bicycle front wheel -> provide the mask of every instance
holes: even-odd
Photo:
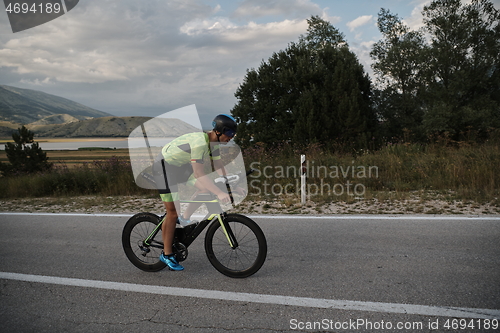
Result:
[[[139,213],[130,218],[125,225],[122,234],[122,244],[125,253],[130,262],[141,270],[153,272],[158,271],[166,267],[164,263],[159,260],[159,257],[163,248],[161,233],[160,229],[155,237],[146,243],[145,241],[155,229],[160,222],[157,215],[149,213]]]
[[[227,276],[235,278],[245,278],[255,273],[261,268],[265,261],[267,254],[267,243],[264,234],[259,226],[252,220],[245,216],[237,214],[228,214],[225,219],[236,239],[238,243],[237,247],[233,249],[229,244],[228,240],[218,221],[213,222],[207,231],[205,238],[205,250],[208,258],[211,263],[218,271]]]

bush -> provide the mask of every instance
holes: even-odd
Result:
[[[286,200],[296,199],[299,194],[300,178],[300,154],[305,153],[310,167],[307,183],[312,190],[331,189],[338,185],[337,192],[349,182],[351,192],[338,195],[329,193],[316,195],[310,198],[316,202],[327,201],[354,201],[361,198],[386,197],[388,192],[394,192],[400,195],[411,192],[438,192],[454,199],[469,200],[484,202],[495,200],[500,194],[500,173],[496,172],[500,162],[500,145],[496,143],[480,145],[465,145],[451,146],[440,144],[429,145],[411,144],[389,144],[377,151],[359,151],[354,154],[340,153],[332,153],[318,143],[299,149],[286,144],[277,144],[269,148],[260,144],[242,151],[247,170],[252,167],[260,170],[249,176],[249,200],[272,199],[276,197]],[[135,184],[129,160],[112,157],[107,160],[94,161],[69,170],[63,165],[55,165],[51,170],[30,175],[21,175],[14,177],[0,177],[0,198],[88,195],[154,195],[156,191],[143,189]],[[365,191],[361,196],[351,195],[356,184]],[[285,187],[289,195],[281,192]]]
[[[30,131],[24,126],[18,129],[18,133],[13,133],[12,136],[14,143],[7,143],[5,147],[7,157],[8,157],[10,164],[6,164],[0,163],[0,172],[5,176],[10,176],[14,175],[27,174],[49,170],[53,166],[48,161],[46,154],[33,139],[34,133]]]
[[[469,199],[479,201],[491,201],[500,194],[500,175],[496,170],[500,164],[500,148],[498,144],[491,143],[480,145],[449,146],[438,144],[429,145],[413,144],[389,144],[377,151],[360,151],[355,154],[332,153],[318,145],[314,145],[299,151],[294,150],[289,147],[279,148],[275,147],[267,149],[262,146],[255,146],[242,152],[248,168],[253,167],[261,170],[249,176],[249,197],[290,197],[299,195],[300,154],[305,152],[309,168],[307,182],[310,193],[318,192],[311,199],[317,201],[349,201],[369,197],[375,193],[394,191],[400,193],[426,191],[436,191],[443,194],[449,194],[455,199]],[[358,185],[358,194],[363,191],[363,195],[356,195],[353,190]],[[347,193],[348,188],[352,191]]]
[[[150,191],[139,188],[135,183],[133,177],[130,164],[128,160],[112,157],[108,160],[96,161],[90,163],[86,163],[81,166],[71,169],[69,169],[63,165],[53,167],[51,170],[31,175],[21,175],[14,177],[4,177],[0,178],[0,187],[5,190],[0,192],[0,197],[5,198],[51,196],[88,195],[92,194],[111,195],[126,195],[152,193]]]

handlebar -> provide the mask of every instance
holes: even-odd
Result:
[[[236,184],[240,181],[240,177],[239,174],[233,174],[235,175],[230,175],[218,177],[219,178],[214,179],[215,184],[220,187],[225,185],[227,191],[230,197],[231,203],[232,204],[234,204],[234,200],[232,192],[230,185],[235,184]],[[246,172],[246,176],[247,176],[254,172],[256,170],[252,169],[251,169]]]
[[[232,175],[222,176],[215,179],[214,180],[215,183],[218,184],[222,183],[223,184],[235,184],[239,182],[240,178],[239,174],[234,174]],[[250,175],[252,173],[256,171],[254,169],[250,169],[250,170],[246,172],[246,176]]]

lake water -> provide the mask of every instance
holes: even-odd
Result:
[[[123,149],[129,148],[128,142],[127,138],[116,140],[106,140],[105,138],[102,140],[94,140],[96,139],[76,141],[72,140],[59,142],[44,142],[42,138],[40,141],[35,140],[43,150],[77,150],[80,148],[96,147],[100,148]],[[164,145],[172,140],[172,138],[162,138],[158,139],[150,139],[149,143],[151,147],[163,147]],[[5,150],[5,143],[0,143],[0,150]],[[138,144],[142,146],[143,144],[143,140]]]

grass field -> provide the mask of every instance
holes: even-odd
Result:
[[[464,145],[460,147],[441,145],[393,144],[372,152],[361,152],[356,155],[332,153],[313,146],[304,149],[309,163],[307,186],[310,200],[325,205],[334,202],[345,202],[354,204],[360,201],[377,200],[381,202],[399,200],[412,200],[416,196],[421,200],[431,200],[438,197],[449,202],[458,200],[489,204],[500,208],[500,173],[496,172],[500,164],[500,145],[495,142],[482,145]],[[8,178],[0,176],[1,198],[77,195],[134,195],[148,192],[139,188],[134,182],[129,162],[128,149],[87,149],[79,150],[45,151],[56,167],[53,173]],[[277,200],[288,206],[293,205],[300,197],[298,189],[300,182],[298,176],[300,152],[286,146],[266,148],[260,147],[244,150],[243,154],[247,169],[251,167],[260,170],[249,177],[249,198],[256,200]],[[7,162],[5,151],[0,151],[0,161]]]
[[[129,160],[129,153],[128,149],[104,149],[96,148],[94,149],[68,150],[46,150],[46,152],[50,162],[60,165],[64,165],[69,168],[73,168],[78,166],[98,160],[106,160],[112,157],[117,157],[121,159]],[[5,150],[0,150],[0,162],[8,162]]]
[[[35,138],[35,141],[40,143],[41,142],[55,142],[53,143],[60,142],[84,142],[107,141],[121,141],[125,139],[123,138],[118,138],[100,137],[96,137],[94,138]],[[0,144],[4,144],[8,142],[15,142],[11,139],[13,138],[0,137]],[[1,121],[0,124],[1,126]]]
[[[114,156],[117,157],[127,159],[129,158],[128,149],[115,149],[93,148],[85,148],[78,150],[45,150],[50,162],[61,165],[64,165],[69,168],[73,168],[80,165],[98,160],[105,160]],[[35,141],[39,143],[88,142],[88,146],[92,146],[92,142],[105,141],[123,141],[125,138],[105,138],[98,137],[94,138],[35,138]],[[8,160],[3,146],[8,142],[13,142],[12,138],[0,138],[0,146],[3,150],[0,150],[0,162],[7,162]]]
[[[57,151],[49,150],[45,151],[53,167],[51,171],[30,175],[22,175],[10,177],[0,177],[0,186],[3,190],[0,194],[1,198],[39,197],[44,196],[68,196],[97,194],[104,195],[133,195],[147,192],[137,186],[134,182],[129,160],[128,149],[84,149],[82,150],[61,150]],[[8,160],[5,151],[0,151],[0,161],[4,162]]]

